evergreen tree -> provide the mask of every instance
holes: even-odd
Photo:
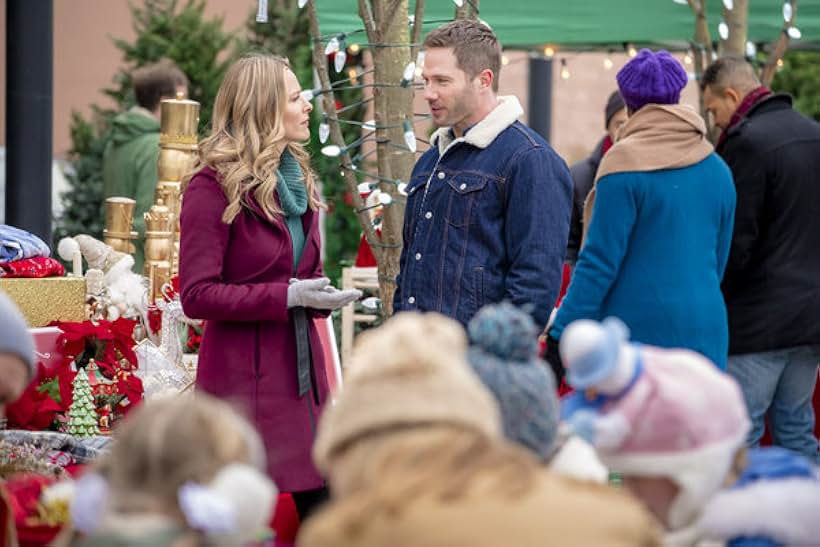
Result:
[[[99,434],[97,414],[87,372],[83,369],[79,369],[75,377],[73,383],[73,398],[72,403],[69,409],[67,428],[68,433],[77,437],[91,437]]]
[[[235,42],[233,35],[224,31],[222,18],[204,19],[205,0],[188,0],[182,3],[177,0],[146,0],[140,4],[130,4],[136,38],[132,44],[124,39],[115,39],[114,44],[122,51],[125,64],[114,77],[114,86],[102,91],[116,102],[117,108],[109,111],[93,105],[91,119],[87,120],[76,112],[72,114],[71,131],[72,145],[69,156],[75,172],[67,174],[71,188],[63,197],[65,209],[55,231],[55,243],[64,236],[86,233],[98,238],[102,238],[103,213],[102,154],[106,144],[111,120],[116,113],[133,106],[135,102],[129,74],[135,68],[164,59],[172,60],[189,78],[189,98],[201,102],[200,133],[204,135],[210,122],[212,106],[224,73],[231,60]]]
[[[793,96],[795,109],[819,122],[820,120],[820,72],[818,68],[820,64],[820,51],[790,51],[784,57],[784,68],[776,74],[771,87],[776,91],[789,93]]]

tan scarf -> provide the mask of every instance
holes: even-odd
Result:
[[[690,107],[682,105],[671,105],[649,104],[634,113],[620,131],[616,142],[603,158],[596,174],[595,182],[584,204],[582,245],[590,225],[598,180],[609,174],[634,171],[643,172],[685,167],[700,162],[714,151],[713,147],[706,137],[706,127],[702,118]]]

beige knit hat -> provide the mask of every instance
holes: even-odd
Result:
[[[364,333],[359,337],[346,375],[344,389],[338,394],[336,404],[327,406],[321,419],[313,451],[314,462],[321,471],[327,474],[329,460],[336,450],[369,433],[385,431],[395,427],[449,424],[477,430],[493,438],[502,438],[499,410],[493,396],[481,382],[466,362],[466,335],[460,323],[435,313],[422,314],[409,312],[398,314],[381,327]]]

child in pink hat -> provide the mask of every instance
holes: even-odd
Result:
[[[628,343],[628,330],[620,320],[610,317],[601,323],[582,319],[567,326],[560,343],[561,357],[567,369],[567,380],[577,391],[562,401],[562,415],[579,434],[594,444],[603,463],[623,476],[625,486],[641,499],[668,530],[667,545],[694,545],[702,537],[727,541],[733,546],[745,545],[745,539],[757,541],[754,545],[772,545],[820,540],[820,529],[807,507],[820,507],[820,486],[817,471],[806,459],[779,449],[760,449],[747,454],[743,444],[750,425],[741,391],[734,381],[700,354],[686,350],[670,350]],[[735,510],[753,496],[755,501],[745,507],[756,507],[759,511]],[[783,509],[783,496],[792,492],[794,503]]]

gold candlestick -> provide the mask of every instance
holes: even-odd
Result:
[[[132,230],[134,209],[136,204],[135,200],[123,197],[110,197],[105,200],[105,217],[104,242],[115,250],[132,255],[136,250],[131,240],[138,238],[138,233]]]
[[[162,285],[170,279],[173,237],[172,213],[166,205],[159,199],[157,204],[153,205],[149,211],[144,213],[145,227],[145,255],[144,274],[149,280],[149,302],[154,303],[159,296]]]
[[[179,217],[181,206],[181,179],[192,170],[197,160],[198,124],[200,106],[198,102],[184,99],[179,94],[176,99],[161,100],[161,118],[160,151],[158,163],[158,172],[159,178],[156,190],[156,201],[161,200],[169,209],[172,220],[172,253],[169,260],[171,274],[176,274],[178,270],[179,226]]]

